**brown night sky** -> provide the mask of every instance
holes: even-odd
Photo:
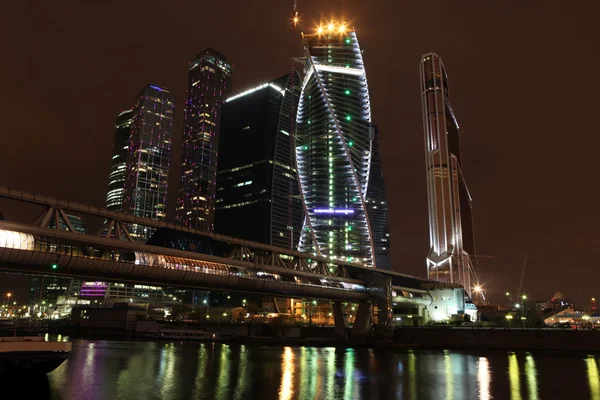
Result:
[[[342,17],[354,25],[365,56],[374,122],[380,126],[382,155],[387,183],[394,270],[424,277],[428,240],[425,173],[418,67],[420,55],[433,50],[442,56],[449,75],[450,97],[461,128],[463,170],[473,197],[477,253],[496,257],[481,268],[480,275],[490,297],[500,299],[505,291],[516,292],[525,253],[529,253],[524,289],[538,299],[546,299],[559,290],[580,304],[591,296],[600,297],[600,273],[594,253],[600,243],[596,151],[599,129],[593,121],[598,112],[600,91],[597,17],[600,7],[596,1],[426,0],[415,1],[299,0],[303,31],[311,31],[318,21]],[[200,49],[210,46],[225,54],[234,65],[234,89],[235,93],[290,71],[291,37],[287,22],[293,0],[229,1],[74,1],[2,1],[0,16],[2,60],[0,64],[0,118],[2,125],[0,148],[0,186],[26,190],[100,206],[104,205],[115,118],[120,111],[131,106],[132,98],[148,83],[164,85],[177,95],[176,129],[174,133],[171,190],[174,195],[178,186],[179,154],[188,63]],[[0,291],[17,290],[18,300],[25,301],[26,279],[0,275]],[[0,210],[7,219],[32,219],[21,204],[0,201]]]

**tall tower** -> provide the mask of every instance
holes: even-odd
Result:
[[[297,114],[296,156],[303,203],[306,215],[299,246],[301,251],[308,251],[328,257],[375,266],[373,251],[373,241],[367,212],[366,195],[368,187],[372,145],[370,104],[364,63],[355,31],[342,23],[331,22],[325,26],[320,26],[315,34],[303,34],[305,58],[305,74]]]
[[[366,201],[373,240],[375,261],[377,268],[391,270],[389,226],[388,221],[388,212],[386,190],[379,151],[379,130],[377,126],[372,126],[371,135],[372,141],[371,164],[370,169],[369,184],[366,196]]]
[[[470,256],[475,253],[471,201],[461,168],[459,133],[459,127],[449,100],[448,78],[441,59],[435,52],[422,56],[420,64],[423,118],[425,141],[430,237],[431,248],[427,260],[428,279],[461,284],[469,294],[471,290],[470,277],[471,265]]]
[[[124,198],[124,192],[127,161],[127,156],[129,148],[129,143],[131,132],[131,128],[133,120],[133,110],[124,110],[117,116],[115,127],[115,132],[112,155],[109,173],[109,181],[106,199],[106,209],[119,211],[122,209]]]
[[[199,53],[195,60],[191,62],[189,68],[188,89],[185,110],[182,149],[181,180],[177,208],[177,220],[190,228],[205,230],[214,230],[214,218],[219,135],[222,103],[231,91],[231,76],[232,66],[226,62],[225,56],[210,48]]]
[[[171,152],[171,144],[175,107],[175,97],[166,89],[153,85],[147,85],[134,100],[133,117],[127,162],[123,211],[139,217],[161,220],[165,218],[167,197],[168,175]],[[153,233],[152,229],[134,225],[130,231],[131,235],[141,240],[145,240]]]
[[[298,188],[296,168],[289,162],[294,151],[290,141],[291,109],[298,102],[299,87],[291,84],[299,81],[298,73],[289,74],[229,98],[223,106],[223,118],[220,135],[215,232],[285,248],[297,247],[304,214]]]

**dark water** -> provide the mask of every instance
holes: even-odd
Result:
[[[73,353],[69,360],[48,376],[48,386],[51,399],[397,399],[570,399],[600,399],[600,356],[568,353],[534,353],[494,351],[393,351],[389,349],[340,349],[332,348],[251,346],[203,343],[92,341],[73,342]]]

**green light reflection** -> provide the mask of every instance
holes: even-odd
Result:
[[[444,363],[445,369],[446,391],[446,400],[452,400],[454,393],[453,382],[452,367],[450,353],[446,350],[444,350]]]
[[[509,353],[509,380],[510,384],[511,400],[521,400],[520,382],[519,367],[517,357],[515,353]]]
[[[229,395],[230,361],[230,349],[229,345],[222,344],[220,354],[219,371],[217,381],[217,387],[215,397],[217,399],[229,399]]]
[[[416,363],[416,357],[413,351],[409,349],[408,356],[408,377],[409,383],[409,399],[412,400],[417,398],[417,386]]]
[[[354,386],[356,382],[354,380],[354,371],[355,355],[353,349],[347,349],[345,356],[345,378],[344,395],[344,399],[350,399],[355,397],[353,395],[354,391]]]
[[[527,381],[528,389],[528,396],[529,400],[539,400],[539,395],[537,381],[537,372],[535,362],[532,356],[528,353],[525,358],[525,373]]]
[[[589,355],[585,361],[587,367],[587,371],[589,383],[590,391],[590,399],[595,400],[600,400],[600,378],[598,366],[597,362],[593,356]]]
[[[248,372],[249,368],[247,358],[248,358],[246,346],[242,345],[241,344],[240,349],[238,369],[238,376],[236,388],[234,394],[234,399],[244,399],[247,388],[248,382]]]
[[[198,398],[204,392],[205,376],[207,370],[206,366],[207,354],[206,348],[206,344],[202,343],[198,351],[198,363],[193,394],[193,397]]]

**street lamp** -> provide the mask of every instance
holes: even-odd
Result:
[[[11,292],[7,292],[6,295],[6,304],[7,306],[12,295],[12,293]]]

